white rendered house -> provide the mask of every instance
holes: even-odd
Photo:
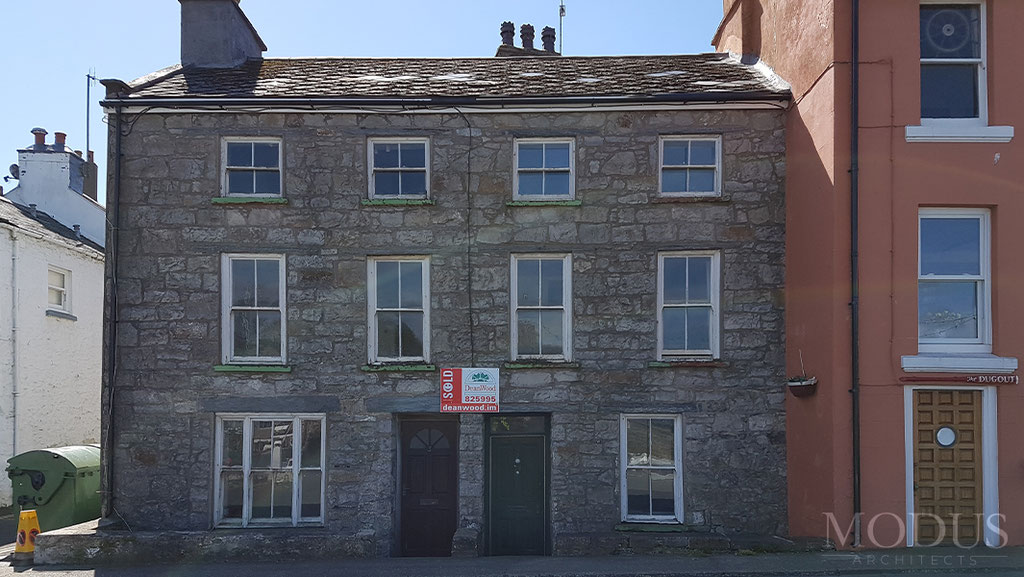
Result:
[[[64,146],[62,134],[56,144],[44,144],[45,132],[36,128],[36,144],[19,152],[19,185],[0,199],[0,466],[6,467],[8,458],[26,451],[55,446],[95,443],[99,440],[102,350],[103,248],[104,208],[84,194],[95,191],[96,166]],[[5,477],[0,485],[0,506],[11,504],[10,486]]]

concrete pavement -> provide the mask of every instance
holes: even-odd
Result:
[[[437,577],[609,577],[640,575],[656,577],[767,576],[814,576],[855,575],[876,577],[934,575],[986,575],[990,577],[1024,577],[1024,548],[965,550],[947,548],[859,552],[755,554],[728,554],[700,556],[522,557],[502,557],[435,559],[414,558],[352,559],[282,563],[222,563],[190,564],[185,560],[178,564],[120,567],[75,568],[54,566],[13,569],[7,562],[0,563],[0,577],[17,575],[55,577],[203,577],[210,576],[267,577],[287,574],[305,577],[390,577],[394,576]]]

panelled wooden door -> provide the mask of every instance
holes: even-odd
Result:
[[[453,421],[402,421],[400,438],[402,443],[401,516],[401,552],[403,556],[447,556],[451,555],[452,541],[457,525],[457,490],[458,468],[457,423]]]
[[[956,540],[964,546],[982,542],[983,523],[982,452],[982,392],[977,390],[919,390],[914,392],[914,505],[917,542],[925,545]]]
[[[487,496],[486,519],[488,552],[492,555],[546,555],[548,546],[548,453],[547,420],[546,416],[492,416],[488,420]]]

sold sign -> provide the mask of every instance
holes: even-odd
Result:
[[[483,413],[497,413],[499,409],[499,370],[495,368],[442,368],[441,373],[440,409],[442,413],[462,413],[466,412]]]

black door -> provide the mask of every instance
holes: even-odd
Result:
[[[449,556],[457,523],[457,423],[453,421],[403,421],[401,425],[402,460],[401,505],[401,552],[403,556]]]
[[[488,420],[488,512],[487,519],[489,552],[493,555],[543,555],[547,553],[548,533],[547,514],[548,454],[547,419],[543,416],[519,416],[515,417],[495,416]]]

